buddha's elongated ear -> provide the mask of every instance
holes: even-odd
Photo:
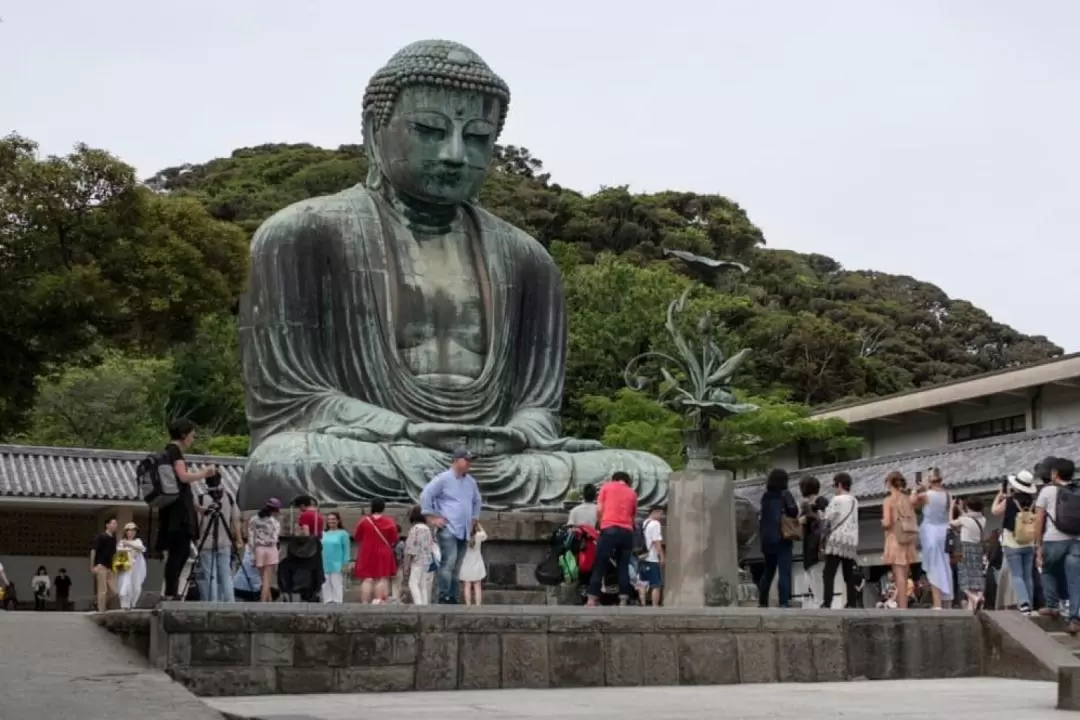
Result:
[[[366,187],[371,190],[380,190],[384,180],[384,175],[381,165],[377,134],[375,113],[373,108],[369,108],[364,112],[363,121],[364,125],[363,132],[365,150],[369,161],[369,166],[365,183]]]

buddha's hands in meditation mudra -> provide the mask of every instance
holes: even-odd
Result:
[[[530,438],[526,431],[512,427],[463,426],[439,423],[419,423],[407,426],[406,434],[409,439],[421,445],[451,452],[457,447],[464,446],[477,456],[517,454],[530,449],[549,451],[561,451],[573,453],[602,449],[604,445],[598,441],[572,438],[560,438],[548,441],[536,437]]]
[[[253,238],[250,291],[240,307],[240,332],[252,449],[239,496],[241,506],[256,510],[271,496],[286,498],[304,493],[325,501],[347,502],[379,497],[390,502],[415,499],[430,478],[446,469],[449,453],[462,444],[479,458],[473,469],[485,505],[498,508],[556,504],[573,487],[605,480],[618,470],[631,474],[643,505],[661,501],[666,493],[667,463],[645,452],[605,448],[597,441],[561,437],[559,420],[566,360],[567,313],[559,268],[539,242],[474,203],[491,164],[510,100],[509,88],[474,52],[456,43],[436,40],[414,43],[399,52],[372,77],[364,96],[364,148],[370,164],[366,184],[333,195],[298,202],[267,220]]]
[[[433,448],[446,452],[452,452],[455,448],[463,446],[478,457],[522,453],[528,446],[528,439],[523,431],[509,427],[486,427],[474,425],[459,425],[443,423],[417,423],[406,426],[406,437],[421,446]]]
[[[512,427],[489,427],[473,425],[466,426],[446,423],[414,423],[406,425],[404,435],[396,442],[407,441],[422,446],[448,453],[459,447],[465,447],[478,457],[517,454],[530,449],[575,453],[603,449],[603,444],[599,441],[566,437],[547,441],[537,438],[530,439],[526,431]],[[323,434],[365,442],[377,440],[368,429],[359,427],[355,428],[337,426],[322,429]],[[390,438],[382,439],[388,441],[394,441]]]

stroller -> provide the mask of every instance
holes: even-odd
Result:
[[[298,600],[305,603],[318,602],[324,578],[322,563],[321,541],[317,537],[307,536],[290,536],[285,541],[287,550],[285,558],[278,565],[278,587],[283,597],[291,601]]]

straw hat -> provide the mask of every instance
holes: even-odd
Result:
[[[1018,492],[1026,494],[1035,494],[1036,491],[1034,481],[1034,477],[1032,473],[1026,470],[1023,470],[1015,475],[1009,475],[1007,479],[1009,485]]]

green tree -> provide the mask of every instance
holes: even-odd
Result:
[[[80,145],[68,156],[39,158],[35,143],[15,135],[0,140],[0,308],[0,342],[5,348],[0,360],[0,437],[13,432],[34,400],[35,380],[53,363],[65,363],[83,350],[101,343],[123,348],[161,352],[174,342],[190,338],[201,315],[231,309],[242,287],[246,270],[246,237],[240,228],[211,219],[202,207],[191,199],[158,195],[136,183],[133,169],[105,152]]]
[[[901,391],[1058,356],[1062,350],[1042,336],[1028,336],[993,320],[987,313],[927,282],[874,270],[849,270],[828,256],[765,248],[765,235],[734,200],[718,195],[671,191],[636,193],[616,184],[587,195],[558,185],[527,147],[499,146],[478,202],[497,215],[533,234],[549,250],[563,272],[570,333],[563,421],[569,434],[599,438],[623,431],[621,443],[651,443],[667,458],[670,437],[660,421],[651,441],[644,426],[601,421],[602,402],[620,403],[625,362],[644,350],[670,351],[662,326],[666,306],[693,280],[699,280],[687,318],[707,310],[726,327],[725,350],[748,346],[755,351],[736,382],[742,395],[769,398],[769,408],[788,402],[811,407]],[[96,367],[106,350],[168,358],[174,367],[168,406],[190,413],[206,430],[242,439],[217,443],[238,449],[246,432],[231,311],[244,288],[248,237],[263,220],[292,202],[345,189],[364,179],[368,162],[359,144],[326,149],[307,144],[272,144],[238,149],[227,157],[166,168],[140,185],[131,168],[104,151],[78,146],[67,156],[40,158],[32,141],[11,135],[0,142],[0,353],[0,437],[11,437],[35,401],[36,378],[54,377],[56,368]],[[664,250],[683,250],[715,258],[740,260],[752,269],[744,276],[705,277],[692,265],[669,259]]]
[[[759,471],[768,468],[771,454],[777,450],[804,441],[814,441],[830,451],[857,450],[862,442],[860,438],[848,434],[846,423],[838,419],[816,420],[810,418],[810,411],[805,405],[787,402],[777,397],[758,397],[742,395],[740,401],[758,405],[758,411],[735,415],[717,424],[716,442],[713,448],[716,466],[733,471]],[[662,457],[675,469],[683,468],[683,421],[675,412],[639,392],[624,387],[612,397],[590,396],[583,398],[581,405],[587,412],[595,414],[603,425],[602,441],[610,446],[646,451]]]
[[[682,420],[676,413],[641,393],[628,388],[623,388],[615,393],[614,398],[599,396],[586,396],[580,401],[584,411],[595,416],[603,427],[601,439],[608,446],[649,452],[664,459],[674,469],[681,469],[685,464],[683,449]]]
[[[165,359],[131,357],[111,352],[97,365],[90,367],[67,367],[40,381],[40,390],[30,413],[27,431],[17,439],[21,442],[37,445],[145,450],[163,445],[168,416],[167,388],[170,382],[171,364]]]
[[[242,436],[248,434],[244,406],[244,391],[241,372],[236,324],[233,317],[222,315],[211,315],[203,318],[193,339],[176,347],[171,354],[173,371],[173,379],[169,394],[170,404],[175,413],[188,417],[213,435]]]

